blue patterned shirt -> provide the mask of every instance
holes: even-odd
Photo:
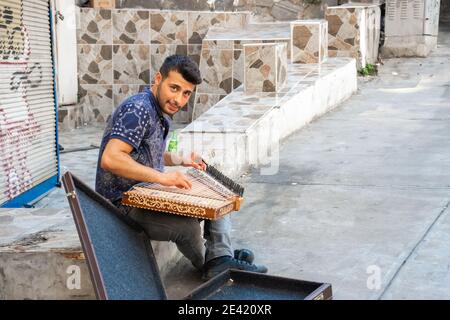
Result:
[[[164,153],[166,146],[166,141],[170,123],[169,117],[163,114],[157,101],[147,86],[144,91],[134,95],[124,100],[116,109],[108,120],[104,133],[100,147],[99,156],[97,166],[96,183],[95,187],[96,191],[117,205],[120,201],[123,192],[127,191],[133,186],[142,181],[137,181],[123,178],[101,168],[100,161],[108,141],[113,138],[121,140],[134,147],[130,155],[134,160],[141,164],[163,172],[164,168]]]

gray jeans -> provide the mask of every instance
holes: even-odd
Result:
[[[213,221],[205,220],[204,231],[204,240],[201,234],[200,220],[196,218],[192,218],[173,214],[156,212],[138,208],[134,208],[127,213],[130,218],[142,226],[150,239],[160,241],[171,241],[175,243],[182,254],[191,261],[196,268],[201,269],[205,261],[208,261],[214,258],[227,255],[232,256],[233,252],[230,239],[231,223],[230,215],[226,215],[221,219]]]

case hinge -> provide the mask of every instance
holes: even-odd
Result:
[[[70,197],[74,199],[76,198],[76,192],[74,191],[72,191],[68,193],[65,195],[68,197]]]

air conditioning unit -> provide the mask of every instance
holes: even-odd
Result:
[[[386,0],[385,27],[385,42],[382,51],[383,56],[387,57],[414,56],[419,56],[423,57],[428,55],[430,51],[436,48],[439,22],[439,14],[440,0]]]

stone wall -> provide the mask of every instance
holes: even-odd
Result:
[[[322,3],[318,5],[314,4],[308,4],[308,1],[302,0],[156,0],[152,1],[146,0],[116,0],[116,8],[136,8],[159,9],[184,10],[222,11],[249,11],[253,13],[255,21],[281,21],[294,20],[300,18],[316,18],[323,17],[324,11],[326,5],[337,5],[340,0],[322,0]]]
[[[116,0],[116,9],[105,10],[82,8],[78,23],[79,87],[79,104],[75,106],[65,106],[60,108],[58,115],[59,127],[64,130],[76,128],[86,124],[103,123],[120,100],[133,93],[140,90],[152,80],[153,72],[162,62],[164,57],[172,53],[182,53],[190,55],[199,61],[202,39],[208,29],[208,18],[196,22],[202,32],[198,34],[186,29],[188,24],[185,15],[190,12],[191,22],[196,11],[204,15],[225,14],[251,13],[251,22],[286,21],[300,19],[323,17],[325,8],[343,2],[342,0],[322,0],[321,4],[307,4],[305,0],[131,0]],[[163,35],[156,39],[148,40],[153,29],[146,26],[159,23],[152,15],[168,9],[176,15],[180,15],[180,19],[176,18],[175,23],[181,22],[177,31],[171,32],[171,21],[164,26]],[[186,109],[175,115],[175,122],[187,122],[191,120],[194,101],[194,96]],[[209,26],[225,24],[230,25],[224,20],[211,18]],[[183,32],[190,33],[185,40]]]
[[[62,110],[59,114],[59,121],[66,130],[85,124],[104,123],[117,105],[126,97],[143,89],[144,86],[148,86],[164,60],[168,56],[175,53],[189,55],[199,64],[202,41],[211,26],[233,26],[240,30],[248,21],[248,12],[210,12],[143,10],[129,9],[103,9],[81,8],[77,32],[78,42],[78,77],[79,87],[78,91],[79,103],[73,112]],[[174,121],[179,122],[189,122],[192,114],[194,95],[189,104],[175,115]]]
[[[365,67],[366,63],[374,64],[377,62],[380,36],[380,29],[381,11],[378,5],[348,3],[344,5],[335,7],[329,7],[326,12],[326,18],[328,22],[328,31],[329,35],[328,52],[329,57],[351,57],[356,59],[358,68]]]

